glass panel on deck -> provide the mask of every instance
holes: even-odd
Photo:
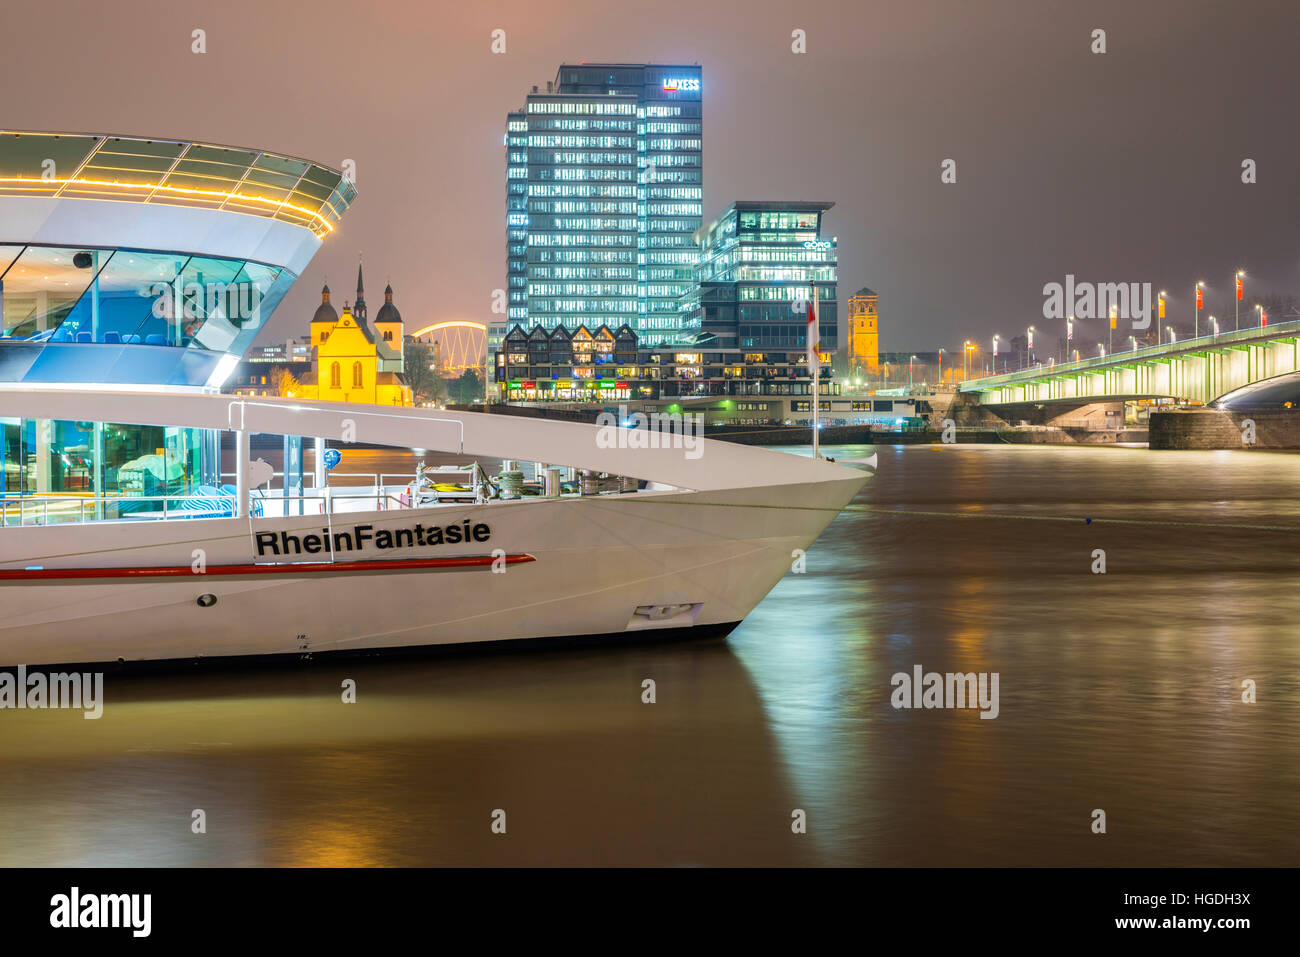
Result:
[[[137,344],[144,342],[146,322],[155,311],[164,316],[170,305],[172,286],[178,270],[187,259],[183,255],[150,253],[128,250],[115,251],[89,250],[99,273],[53,337],[55,341]]]
[[[87,288],[95,274],[97,251],[47,247],[28,247],[9,268],[3,280],[3,322],[0,328],[4,336],[22,338],[33,337],[57,329]]]
[[[233,282],[237,288],[241,315],[225,319],[210,320],[196,335],[196,343],[204,348],[242,354],[247,350],[296,277],[288,271],[250,262],[245,264]]]

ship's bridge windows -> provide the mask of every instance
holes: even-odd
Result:
[[[0,245],[0,281],[11,264],[25,247],[21,245]]]
[[[194,335],[193,347],[239,354],[245,352],[296,278],[290,271],[246,261],[231,282],[232,292],[227,301],[232,311],[220,321],[206,321]]]
[[[4,337],[49,339],[58,342],[161,345],[237,353],[246,350],[295,277],[289,271],[241,260],[195,257],[182,253],[116,249],[0,246],[0,332]]]
[[[3,334],[8,337],[26,338],[58,328],[85,292],[95,274],[96,263],[78,255],[80,251],[68,248],[28,246],[5,271],[2,283],[3,307]]]
[[[240,261],[193,256],[185,265],[179,277],[180,307],[171,325],[180,332],[178,342],[227,352],[241,325],[255,316],[255,311],[260,303],[260,295],[252,282],[240,278],[245,265]]]
[[[170,317],[173,312],[177,287],[176,279],[190,257],[183,254],[161,254],[132,251],[84,250],[82,254],[89,258],[93,281],[66,317],[53,338],[57,341],[102,342],[130,344],[143,343],[147,334],[162,333],[162,341],[153,344],[174,344],[178,341]],[[155,328],[148,328],[155,313],[163,317],[154,321]]]

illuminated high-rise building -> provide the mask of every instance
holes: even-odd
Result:
[[[564,64],[543,92],[534,86],[522,109],[507,115],[507,318],[510,324],[568,329],[630,326],[648,346],[676,336],[683,320],[683,297],[692,288],[698,251],[692,236],[702,223],[702,108],[700,67],[650,64],[581,64]]]
[[[822,236],[823,215],[835,204],[829,202],[736,201],[696,234],[700,252],[697,288],[689,298],[693,311],[693,326],[718,347],[756,354],[804,349],[807,341],[807,307],[810,283],[815,287],[819,306],[819,339],[822,356],[835,356],[839,341],[837,299],[837,239]]]

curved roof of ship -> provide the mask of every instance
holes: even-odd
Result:
[[[218,209],[277,219],[310,229],[319,236],[331,232],[357,194],[354,186],[342,172],[312,161],[265,150],[172,139],[100,134],[0,130],[0,196],[52,196]]]

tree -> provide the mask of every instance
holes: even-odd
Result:
[[[295,397],[301,385],[291,371],[286,367],[277,365],[272,369],[270,379],[276,395],[287,397]]]
[[[432,349],[425,343],[415,340],[410,340],[405,344],[404,361],[404,376],[412,391],[414,404],[418,406],[438,403],[446,396],[446,384],[435,372],[433,366],[435,357]]]
[[[1254,301],[1249,305],[1250,321],[1246,323],[1247,307],[1243,302],[1242,311],[1242,325],[1257,325],[1259,320],[1253,309],[1256,304],[1262,305],[1268,317],[1270,323],[1295,320],[1300,317],[1300,302],[1293,294],[1272,294],[1260,297],[1253,297]]]
[[[477,371],[471,368],[464,371],[460,377],[450,382],[449,389],[452,400],[456,403],[468,405],[483,400],[484,391],[484,381]]]

